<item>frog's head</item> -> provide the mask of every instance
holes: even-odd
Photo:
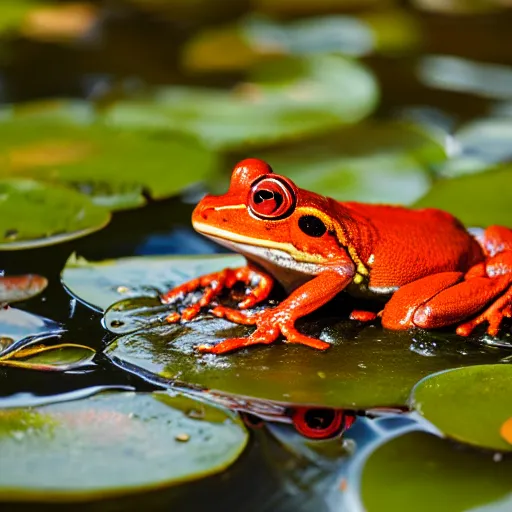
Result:
[[[193,213],[192,220],[194,228],[199,232],[259,263],[268,262],[278,266],[290,268],[304,274],[318,273],[319,266],[346,255],[343,229],[339,222],[340,212],[338,203],[333,200],[299,188],[289,179],[274,173],[268,164],[259,159],[246,159],[235,165],[228,192],[220,196],[208,195],[200,201]]]

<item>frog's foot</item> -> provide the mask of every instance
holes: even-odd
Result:
[[[215,308],[212,312],[216,316],[225,318],[236,323],[246,325],[257,325],[256,330],[249,336],[245,338],[234,338],[225,340],[213,346],[205,345],[201,345],[196,348],[201,352],[206,353],[220,354],[257,344],[269,344],[277,340],[281,334],[285,337],[285,342],[305,345],[320,350],[324,350],[330,347],[330,344],[317,339],[301,334],[294,326],[296,320],[289,311],[278,307],[272,310],[249,314],[236,310],[220,306]]]
[[[501,324],[504,318],[512,318],[512,287],[511,287],[489,307],[475,318],[458,326],[456,330],[457,334],[464,336],[469,336],[474,329],[479,325],[485,322],[488,322],[487,333],[492,336],[497,336],[499,332]]]
[[[181,320],[187,321],[191,320],[198,315],[201,309],[210,305],[224,290],[233,288],[236,283],[241,282],[247,286],[252,285],[253,281],[258,277],[258,282],[247,295],[237,306],[241,309],[249,308],[266,299],[272,290],[273,285],[273,281],[272,277],[265,273],[253,269],[249,267],[240,267],[233,269],[229,268],[194,279],[180,285],[161,296],[162,303],[167,304],[173,304],[182,299],[188,294],[202,288],[204,289],[203,295],[196,303],[184,309],[181,314],[174,312],[168,315],[166,319],[168,323],[175,323]]]

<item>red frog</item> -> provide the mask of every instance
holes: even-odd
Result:
[[[247,257],[248,265],[203,276],[178,286],[161,297],[164,303],[173,303],[192,291],[204,289],[201,300],[181,312],[168,315],[168,322],[188,321],[213,302],[224,289],[231,289],[237,281],[253,286],[236,310],[216,305],[211,313],[239,324],[257,326],[249,337],[229,339],[212,346],[198,346],[199,351],[220,354],[252,345],[272,343],[282,335],[288,343],[299,343],[322,351],[331,344],[299,333],[294,324],[298,319],[315,311],[343,291],[358,296],[389,299],[379,314],[355,310],[350,318],[367,321],[379,316],[385,328],[399,330],[414,328],[432,329],[458,324],[456,333],[467,337],[477,325],[487,322],[487,333],[497,335],[504,317],[512,317],[512,230],[501,226],[492,226],[474,235],[467,231],[460,221],[447,212],[431,208],[416,210],[398,206],[376,205],[337,201],[297,187],[291,180],[274,173],[268,164],[258,159],[245,159],[235,166],[228,192],[221,196],[208,195],[199,202],[192,215],[193,226],[199,232]],[[276,307],[253,313],[243,311],[267,299],[276,279],[289,295]]]

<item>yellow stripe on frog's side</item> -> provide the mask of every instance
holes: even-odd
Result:
[[[368,270],[353,247],[349,244],[346,233],[340,224],[332,219],[332,218],[316,208],[308,207],[300,207],[296,209],[303,215],[312,215],[318,217],[324,224],[327,228],[328,231],[335,232],[340,245],[348,251],[351,258],[355,264],[357,275],[353,278],[357,285],[364,280],[363,276],[370,275]]]
[[[289,254],[295,259],[300,262],[315,263],[328,263],[328,260],[319,255],[314,255],[297,250],[295,246],[290,243],[285,243],[273,241],[268,239],[262,240],[246,236],[198,222],[194,222],[194,227],[201,232],[216,237],[234,242],[280,250]],[[334,221],[332,218],[316,208],[308,207],[298,207],[297,211],[301,216],[306,215],[312,215],[319,218],[330,232],[335,232],[337,239],[342,247],[347,249],[352,260],[356,265],[356,270],[357,274],[354,278],[354,282],[359,283],[368,275],[368,270],[359,257],[353,247],[349,246],[346,234],[339,223]],[[244,209],[247,205],[241,204],[215,208],[216,210],[227,209]]]

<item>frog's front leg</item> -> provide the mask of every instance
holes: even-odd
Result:
[[[188,294],[202,288],[204,292],[201,298],[194,304],[183,310],[181,314],[176,312],[169,314],[166,320],[170,323],[175,323],[181,320],[189,321],[198,315],[202,308],[210,305],[224,290],[233,288],[236,283],[241,282],[248,286],[257,280],[257,283],[246,297],[237,305],[241,309],[247,309],[266,299],[272,290],[274,282],[273,277],[249,265],[244,267],[226,269],[199,277],[178,286],[161,296],[161,301],[166,304],[172,304],[182,299]]]
[[[476,326],[484,322],[488,322],[487,333],[496,336],[503,318],[512,316],[512,252],[507,251],[492,258],[484,265],[477,265],[465,275],[461,272],[445,272],[425,277],[401,287],[392,297],[382,312],[382,323],[384,327],[397,330],[418,327],[428,329],[437,328],[460,323],[479,314],[474,318],[456,328],[459,335],[468,336]]]
[[[300,318],[316,310],[331,300],[350,283],[354,275],[354,269],[351,262],[338,268],[327,269],[294,291],[277,307],[250,315],[229,308],[217,307],[212,311],[215,315],[240,324],[256,325],[256,329],[248,338],[235,338],[225,340],[213,346],[203,345],[198,347],[198,351],[219,354],[256,344],[269,344],[276,340],[282,334],[288,343],[297,343],[321,350],[329,348],[330,344],[302,334],[295,327],[295,322]]]

